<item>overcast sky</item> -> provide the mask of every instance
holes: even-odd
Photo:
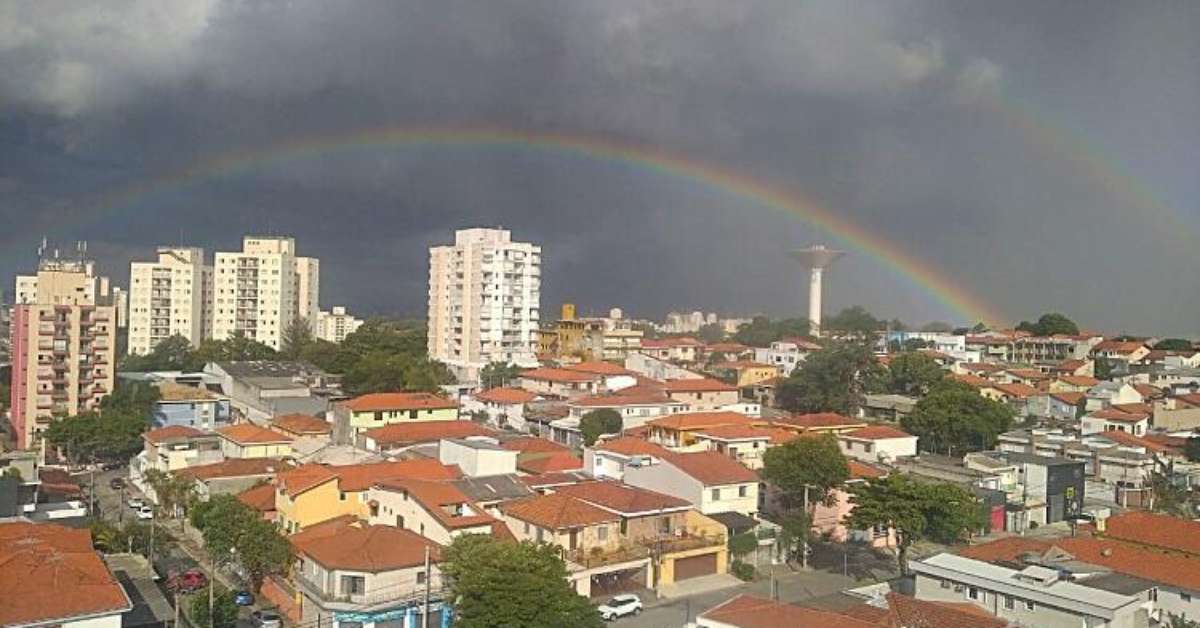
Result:
[[[0,278],[31,268],[42,235],[65,247],[82,237],[108,273],[124,283],[130,258],[148,258],[157,244],[186,242],[213,250],[235,250],[243,233],[294,234],[301,252],[322,259],[322,306],[345,304],[360,312],[424,315],[428,245],[451,241],[457,227],[501,224],[544,247],[544,311],[572,299],[586,312],[616,307],[654,318],[673,308],[785,315],[804,311],[804,277],[785,255],[790,247],[825,241],[851,251],[826,275],[827,308],[861,304],[878,314],[911,322],[964,319],[916,281],[817,226],[744,198],[652,171],[554,152],[468,146],[378,147],[275,162],[139,197],[122,194],[203,162],[304,137],[331,137],[382,127],[477,125],[588,135],[660,149],[796,190],[918,258],[1013,321],[1060,309],[1091,329],[1200,336],[1200,283],[1196,242],[1200,217],[1200,2],[1011,2],[635,0],[458,1],[0,0]]]

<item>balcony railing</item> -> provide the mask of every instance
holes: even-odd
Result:
[[[627,562],[643,559],[650,555],[650,548],[640,544],[624,545],[612,550],[588,551],[581,548],[573,550],[564,550],[563,554],[565,559],[586,569]]]
[[[650,539],[643,539],[638,541],[643,545],[654,550],[656,554],[672,553],[714,546],[724,545],[727,541],[726,535],[722,533],[708,533],[685,531],[681,534],[663,535],[659,537]]]
[[[384,587],[366,591],[362,594],[342,595],[336,595],[326,591],[324,587],[311,581],[301,573],[295,573],[293,577],[296,585],[324,604],[337,604],[352,605],[366,608],[384,605],[391,607],[417,603],[423,601],[425,593],[424,585],[417,585],[411,590],[401,590],[394,587]],[[449,592],[448,587],[431,587],[430,594],[430,601],[436,601],[443,599]]]

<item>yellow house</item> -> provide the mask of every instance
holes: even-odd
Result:
[[[309,526],[341,516],[349,515],[366,520],[371,512],[366,494],[377,481],[402,478],[435,481],[446,481],[460,478],[460,473],[456,467],[447,466],[429,458],[397,461],[337,466],[307,464],[277,475],[275,508],[279,525],[290,535]]]
[[[284,434],[249,423],[243,423],[219,428],[216,432],[221,440],[221,450],[226,458],[279,458],[292,456],[292,437]]]
[[[457,420],[459,404],[455,401],[435,394],[420,392],[405,393],[376,393],[364,395],[339,403],[335,407],[335,432],[339,442],[354,442],[357,435],[367,430],[391,424],[418,421],[438,421]]]
[[[754,385],[774,378],[778,376],[777,368],[773,365],[743,360],[744,361],[721,362],[713,365],[712,369],[719,373],[727,373],[731,375],[730,379],[734,380],[737,387],[742,388]]]

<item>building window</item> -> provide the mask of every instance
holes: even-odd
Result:
[[[1180,597],[1182,602],[1189,603],[1192,601],[1192,597],[1190,593],[1180,592]]]
[[[945,589],[949,589],[951,586],[950,580],[942,579],[940,581],[940,588]]]
[[[1158,598],[1158,590],[1155,586],[1155,588],[1151,588],[1148,592],[1148,599],[1153,602],[1157,602]]]
[[[423,571],[419,571],[416,576],[416,584],[420,585],[424,584],[426,580],[426,573]]]
[[[969,587],[967,593],[968,598],[972,600],[979,600],[979,590],[974,587]]]
[[[597,539],[600,541],[606,541],[608,534],[608,530],[607,526],[597,528]]]
[[[343,595],[361,595],[365,593],[365,577],[361,576],[342,576],[341,581],[341,590]]]
[[[720,500],[720,489],[712,489],[711,492],[711,499],[715,501]]]
[[[1006,595],[1004,598],[1004,608],[1007,610],[1013,610],[1015,607],[1015,602],[1013,597]]]
[[[1027,611],[1034,611],[1036,607],[1035,606],[1034,602],[1030,600],[1025,600],[1025,607]]]
[[[738,487],[738,496],[743,498],[748,496],[748,487],[744,485]]]

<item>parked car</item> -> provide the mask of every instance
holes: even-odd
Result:
[[[282,628],[282,620],[278,612],[271,610],[260,610],[252,612],[251,616],[256,628]]]
[[[169,578],[167,584],[167,589],[184,594],[191,593],[203,588],[208,585],[208,578],[204,572],[197,569],[192,569],[174,575]]]
[[[643,609],[643,604],[638,596],[631,594],[624,594],[615,596],[605,603],[599,606],[598,610],[602,618],[606,621],[611,621],[617,618],[640,614]]]
[[[138,519],[148,520],[154,518],[154,508],[148,505],[143,505],[138,509],[136,514]]]
[[[241,606],[250,606],[254,604],[255,599],[252,593],[246,590],[241,590],[236,593],[234,599],[236,605]]]
[[[119,477],[115,477],[110,480],[109,485],[111,489],[115,490],[119,490],[125,487],[125,481]]]
[[[142,508],[144,506],[144,502],[143,498],[135,496],[130,496],[126,502],[129,508],[137,510]]]

